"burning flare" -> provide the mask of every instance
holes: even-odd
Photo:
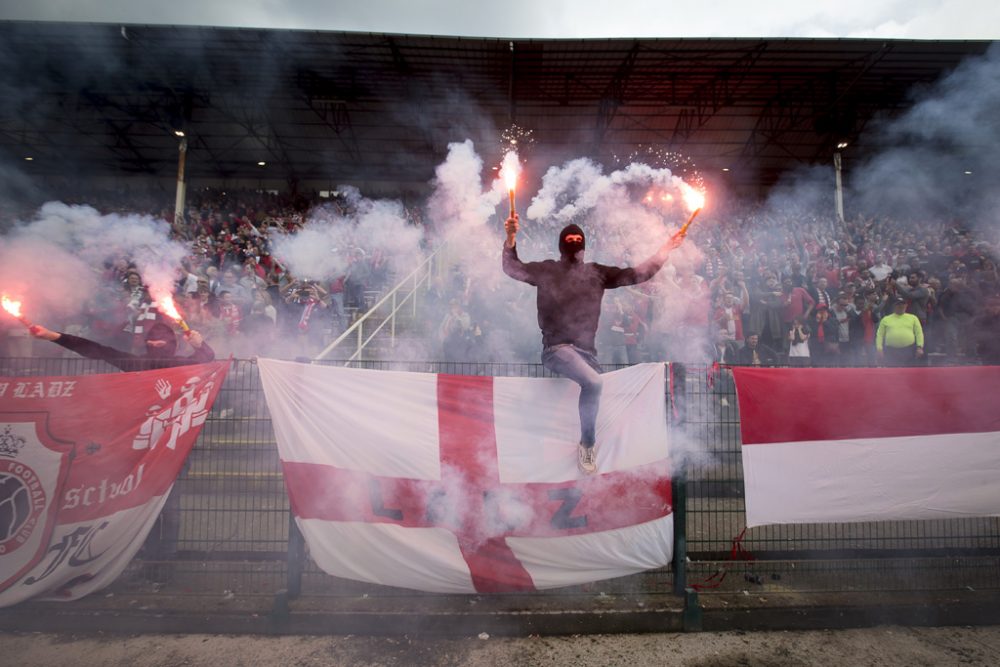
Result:
[[[190,329],[177,308],[172,295],[167,294],[156,298],[156,306],[159,311],[179,325],[183,332],[187,333]]]
[[[15,301],[11,299],[4,293],[0,299],[0,304],[6,312],[14,317],[27,327],[31,327],[31,324],[23,314],[21,309],[22,305],[22,301]]]
[[[683,197],[685,204],[691,212],[699,211],[705,205],[705,193],[693,187],[683,183],[682,188]]]
[[[684,237],[695,218],[700,212],[705,203],[705,193],[686,184],[682,184],[683,199],[685,203],[692,212],[685,224],[681,228],[678,233],[682,237]]]
[[[519,162],[517,153],[514,151],[508,151],[505,155],[501,164],[500,175],[503,180],[508,191],[510,214],[513,215],[515,208],[515,193],[517,181],[521,171],[521,167]]]

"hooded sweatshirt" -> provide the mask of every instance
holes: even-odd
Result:
[[[585,239],[583,231],[578,225],[569,225],[560,232],[559,239],[560,259],[525,263],[518,258],[516,246],[510,249],[504,244],[501,267],[508,276],[536,287],[538,318],[545,348],[569,343],[596,355],[595,340],[601,309],[601,302],[605,290],[645,282],[658,272],[666,259],[659,261],[655,255],[638,266],[622,268],[584,261]],[[566,242],[566,235],[579,234],[584,240],[576,244]]]
[[[59,339],[55,343],[80,355],[88,358],[102,360],[115,367],[127,372],[150,370],[211,362],[215,359],[214,350],[205,342],[188,357],[175,357],[177,344],[176,336],[171,328],[161,322],[157,322],[148,329],[145,340],[164,340],[167,344],[158,348],[149,347],[146,355],[135,355],[102,345],[88,339],[61,332]]]

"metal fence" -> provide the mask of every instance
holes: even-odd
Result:
[[[679,557],[675,567],[559,591],[558,596],[631,596],[665,594],[690,586],[704,593],[847,593],[881,591],[921,591],[1000,588],[1000,518],[759,527],[744,532],[744,507],[738,407],[729,371],[711,377],[709,367],[673,365],[669,374],[670,445],[675,467],[675,526]],[[254,360],[236,360],[151,538],[116,587],[156,585],[180,599],[204,596],[239,598],[270,597],[285,589],[321,606],[337,599],[381,599],[393,604],[404,597],[430,599],[436,596],[341,580],[322,573],[309,559],[291,520],[271,423]],[[550,374],[538,364],[359,361],[351,365],[364,368],[497,376],[544,377]],[[75,375],[114,371],[104,363],[74,357],[49,359],[0,359],[0,376]]]

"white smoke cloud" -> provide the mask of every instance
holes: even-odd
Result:
[[[402,203],[394,200],[375,200],[364,198],[355,187],[341,186],[339,190],[344,196],[346,212],[318,208],[313,211],[302,229],[272,239],[272,254],[299,279],[330,280],[342,275],[348,267],[351,249],[359,248],[368,255],[377,250],[384,253],[389,264],[398,271],[408,271],[415,268],[422,253],[423,230],[408,223]]]
[[[879,124],[860,141],[885,147],[872,158],[851,170],[850,191],[845,195],[854,208],[867,214],[882,213],[903,219],[957,221],[984,229],[996,228],[1000,189],[995,182],[993,161],[1000,147],[1000,119],[996,112],[1000,105],[1000,47],[995,45],[982,57],[965,61],[953,72],[935,84],[915,92],[913,106],[897,119]]]
[[[97,292],[100,282],[100,272],[105,263],[124,257],[134,262],[144,281],[150,289],[170,293],[182,258],[189,253],[188,245],[170,238],[169,224],[148,216],[110,214],[104,216],[90,206],[72,206],[52,201],[42,206],[33,220],[23,222],[0,240],[0,283],[7,289],[24,292],[27,308],[46,316],[55,315],[65,316],[78,313]]]

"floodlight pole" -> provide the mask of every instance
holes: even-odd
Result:
[[[838,151],[834,153],[835,181],[835,204],[837,217],[841,224],[845,223],[843,198],[842,173],[842,166],[841,153]]]
[[[185,203],[186,197],[185,168],[187,148],[187,137],[181,136],[179,144],[178,169],[175,205],[174,222],[175,227],[179,230],[183,227],[184,220]]]

